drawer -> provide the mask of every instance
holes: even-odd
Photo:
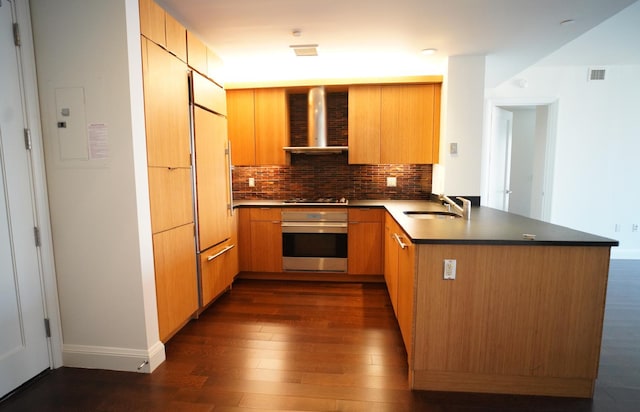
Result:
[[[385,210],[382,208],[349,208],[348,210],[349,222],[383,222],[384,220]]]
[[[277,221],[281,221],[281,208],[250,208],[250,220],[260,220]]]

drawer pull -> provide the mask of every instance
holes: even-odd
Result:
[[[401,248],[401,249],[405,249],[407,246],[403,241],[402,243],[401,237],[396,233],[394,233],[393,236],[398,243]]]
[[[226,247],[217,253],[213,255],[207,257],[207,261],[211,261],[230,250],[235,247],[235,244],[233,244]]]

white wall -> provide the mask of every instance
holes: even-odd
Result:
[[[444,77],[441,122],[440,161],[440,168],[443,172],[443,189],[445,194],[475,196],[480,195],[481,156],[482,146],[485,62],[485,56],[458,56],[449,58],[447,72]],[[458,155],[451,155],[449,151],[450,143],[458,143]]]
[[[640,112],[640,49],[637,42],[640,37],[640,3],[636,3],[552,54],[536,65],[532,66],[495,88],[487,90],[487,99],[514,98],[537,99],[541,96],[553,96],[558,98],[556,153],[554,165],[552,204],[550,220],[554,223],[620,240],[620,247],[612,249],[612,257],[640,259],[640,231],[632,232],[632,225],[640,223],[640,187],[637,183],[640,172],[638,157],[640,150],[640,122],[637,117]],[[603,66],[607,69],[605,82],[587,81],[588,68],[592,66]],[[517,87],[515,79],[526,79],[528,88]]]
[[[106,369],[135,370],[146,361],[150,362],[142,371],[152,370],[164,360],[164,347],[158,337],[147,179],[138,12],[138,0],[33,0],[31,3],[51,215],[63,338],[64,365]],[[84,89],[84,104],[72,107],[72,120],[77,121],[78,108],[85,109],[85,123],[105,123],[108,131],[108,158],[99,160],[66,160],[61,157],[61,146],[56,125],[55,89],[79,87]],[[81,127],[77,136],[82,140],[87,128]]]

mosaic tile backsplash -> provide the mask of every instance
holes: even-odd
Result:
[[[234,198],[238,200],[254,200],[258,199],[281,200],[299,197],[305,198],[328,197],[354,199],[428,199],[431,191],[432,173],[432,165],[348,165],[348,153],[319,155],[291,154],[291,163],[287,166],[235,166],[233,172],[233,188]],[[327,143],[331,146],[346,146],[348,138],[348,94],[345,92],[327,93]],[[307,139],[307,121],[306,94],[291,94],[289,98],[291,146],[305,146]],[[387,177],[397,177],[397,187],[386,187]],[[248,182],[249,178],[255,178],[255,187],[249,187]]]

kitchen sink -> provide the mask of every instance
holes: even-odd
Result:
[[[444,211],[404,211],[403,213],[411,218],[420,219],[452,219],[461,218],[462,216],[454,212]]]

